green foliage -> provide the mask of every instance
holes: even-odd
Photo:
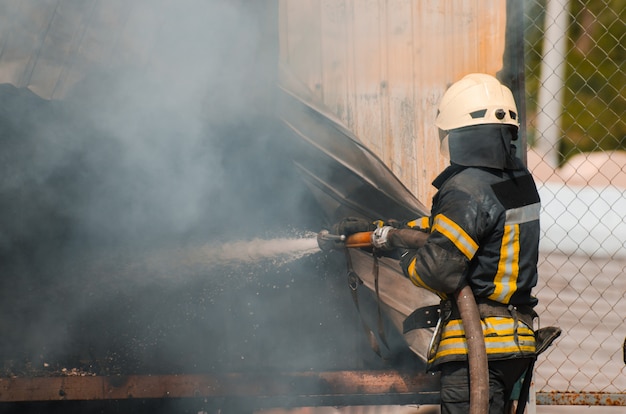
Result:
[[[563,161],[577,152],[605,150],[626,149],[626,100],[625,95],[626,75],[624,71],[626,34],[626,0],[570,0],[570,19],[567,43],[564,100],[564,109],[561,124],[563,135],[560,146]],[[529,113],[536,112],[540,78],[545,0],[528,2],[526,12],[525,27],[528,109]]]

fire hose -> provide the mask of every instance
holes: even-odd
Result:
[[[479,311],[472,291],[469,285],[466,285],[456,293],[455,298],[465,332],[468,350],[468,358],[470,381],[470,414],[477,414],[488,413],[489,409],[489,382],[488,363],[486,349]]]
[[[465,332],[468,350],[468,358],[470,381],[470,414],[481,414],[489,412],[489,380],[487,355],[479,310],[470,286],[466,285],[455,294],[455,298]],[[318,245],[322,250],[327,251],[342,247],[351,248],[373,248],[374,232],[360,232],[349,235],[333,235],[324,229],[317,236]],[[415,248],[423,247],[429,234],[410,229],[392,229],[388,230],[387,239],[390,246],[396,248]]]

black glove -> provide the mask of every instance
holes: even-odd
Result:
[[[334,225],[332,229],[334,234],[347,236],[356,233],[360,232],[373,231],[376,227],[374,223],[369,220],[361,218],[353,217],[346,217]]]
[[[401,262],[402,269],[403,268],[407,268],[412,260],[416,253],[416,249],[408,249],[403,248],[399,249],[396,249],[398,253],[398,258]]]
[[[406,222],[399,221],[395,219],[389,219],[384,225],[390,226],[396,228],[396,229],[405,228],[407,227],[405,223]]]

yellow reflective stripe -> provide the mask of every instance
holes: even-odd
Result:
[[[485,336],[502,335],[513,335],[515,326],[515,323],[513,318],[495,316],[485,318],[481,321],[483,330]],[[445,332],[442,334],[442,338],[457,336],[464,336],[464,332],[462,322],[460,319],[452,319],[446,326]],[[518,322],[517,327],[518,334],[523,335],[523,334],[534,335],[532,330],[522,322]]]
[[[467,346],[465,337],[457,337],[459,338],[445,339],[441,340],[436,354],[435,359],[451,355],[460,355],[467,354]]]
[[[473,257],[478,249],[478,244],[457,224],[442,214],[435,216],[432,232],[437,231],[447,237],[470,261]]]
[[[520,345],[515,344],[513,338],[511,337],[512,343],[507,345],[497,344],[497,345],[486,342],[486,349],[488,355],[520,353],[525,353],[530,354],[536,352],[536,347],[534,342],[525,344],[520,337]],[[465,338],[456,338],[441,341],[434,360],[447,356],[456,355],[463,355],[467,354],[467,344]]]
[[[408,270],[410,280],[416,285],[424,288],[429,289],[428,287],[422,280],[417,273],[415,269],[415,266],[417,261],[414,257],[409,265],[407,270]]]
[[[518,343],[516,343],[514,335],[510,335],[495,337],[485,337],[485,344],[488,354],[514,353],[519,352],[535,352],[536,348],[534,335],[528,335],[518,334]]]
[[[407,226],[413,228],[417,227],[423,229],[429,229],[430,227],[429,216],[425,216],[420,218],[412,220],[408,222],[407,221]]]
[[[421,287],[438,295],[440,298],[445,299],[446,295],[431,288],[426,284],[418,274],[415,268],[417,261],[414,257],[407,268],[408,272],[409,278],[416,286]]]
[[[514,335],[515,323],[512,318],[494,317],[490,317],[484,319],[483,331],[485,336],[510,335]],[[534,335],[533,331],[522,322],[518,322],[517,331],[519,335],[527,334],[528,335]]]
[[[519,322],[517,331],[518,343],[515,342],[514,327],[514,322],[512,318],[494,317],[487,317],[482,322],[483,330],[485,334],[485,344],[488,355],[519,353],[532,353],[536,351],[535,337],[533,331],[523,323]],[[463,355],[467,354],[467,345],[461,320],[452,320],[445,326],[435,359],[452,355]]]
[[[519,233],[519,224],[505,225],[503,234],[497,273],[494,279],[495,290],[488,298],[503,303],[509,303],[511,296],[517,289],[517,282],[519,274],[519,254],[520,248]]]

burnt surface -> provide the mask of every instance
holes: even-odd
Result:
[[[311,253],[295,259],[278,256],[250,258],[235,242],[281,238],[299,239],[321,228],[326,220],[305,188],[286,151],[292,151],[272,120],[258,119],[243,124],[214,126],[194,147],[193,160],[205,168],[197,168],[211,188],[198,187],[204,194],[194,194],[194,214],[183,220],[179,214],[189,202],[180,188],[192,175],[169,181],[154,179],[177,175],[178,161],[154,167],[159,173],[126,162],[121,141],[94,126],[91,118],[72,102],[45,102],[26,90],[2,84],[0,123],[3,166],[0,220],[4,229],[0,246],[2,273],[1,285],[2,340],[0,348],[4,376],[220,372],[244,371],[356,369],[389,366],[369,349],[345,281],[345,266],[342,255]],[[222,246],[233,246],[229,261],[218,261]],[[147,128],[151,134],[160,131],[158,123]],[[168,119],[168,131],[178,130]]]
[[[54,57],[52,61],[72,70],[60,74],[75,82],[62,100],[46,101],[26,89],[3,83],[0,89],[0,377],[66,377],[104,375],[123,381],[125,375],[359,370],[395,367],[416,368],[417,362],[393,330],[386,333],[392,348],[382,360],[371,351],[345,279],[345,262],[340,254],[293,250],[293,243],[309,238],[343,214],[377,214],[387,207],[358,167],[354,172],[336,161],[334,133],[348,137],[322,114],[310,113],[294,122],[303,109],[301,103],[288,103],[289,111],[275,107],[278,53],[277,2],[190,2],[152,12],[165,17],[149,36],[131,38],[144,53],[127,65],[114,59],[94,66],[80,54]],[[0,404],[0,412],[208,412],[205,401],[179,400],[74,401],[41,403],[24,398],[25,403]],[[32,56],[65,49],[62,37],[50,36]],[[359,289],[359,306],[376,316],[377,305],[370,291]],[[304,131],[332,148],[325,154],[298,135]],[[104,43],[117,44],[121,30],[103,30]],[[285,254],[262,254],[268,243],[278,241]],[[387,173],[368,163],[366,171],[387,182]],[[318,192],[337,195],[334,199],[313,194],[311,181],[320,178]],[[415,211],[395,197],[396,212]],[[40,67],[36,76],[60,76],[52,64],[50,74]],[[350,173],[350,191],[343,191],[337,182],[346,182]],[[351,167],[372,159],[368,155],[357,157]],[[25,85],[35,72],[18,75]],[[55,40],[62,49],[42,49]]]

